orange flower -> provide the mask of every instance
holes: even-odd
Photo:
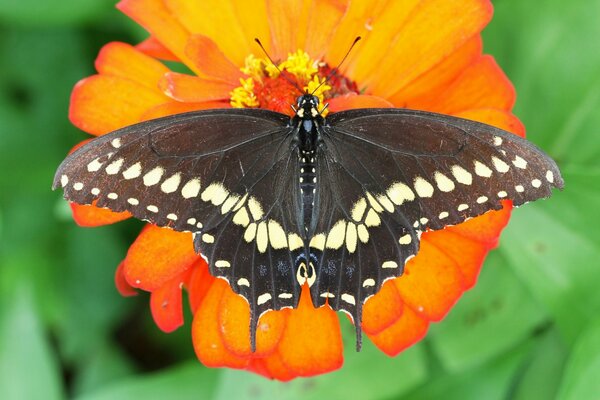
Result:
[[[481,121],[523,135],[523,125],[510,113],[516,96],[511,85],[491,56],[482,55],[481,30],[489,21],[493,12],[489,0],[445,1],[441,0],[365,1],[328,0],[310,1],[259,0],[255,1],[122,0],[117,7],[151,33],[148,39],[135,47],[122,43],[107,43],[96,60],[97,74],[76,84],[71,98],[70,119],[76,126],[93,135],[100,135],[139,121],[192,110],[229,107],[264,107],[288,113],[297,94],[284,77],[312,90],[342,58],[352,40],[359,35],[363,37],[340,72],[316,93],[329,103],[329,112],[362,107],[404,107],[439,112]],[[131,296],[134,287],[151,292],[151,312],[158,326],[168,333],[183,324],[181,287],[187,290],[194,317],[192,332],[195,353],[205,365],[246,369],[281,380],[324,373],[339,368],[343,363],[340,327],[335,313],[326,306],[315,310],[307,293],[303,293],[298,309],[267,312],[259,321],[256,352],[250,351],[248,304],[224,282],[209,275],[207,265],[193,250],[191,235],[149,225],[141,232],[117,270],[116,283],[122,294]],[[394,355],[423,338],[431,321],[440,321],[465,290],[473,286],[487,252],[496,246],[499,234],[509,219],[511,205],[507,201],[503,210],[491,212],[457,226],[422,234],[420,253],[407,264],[403,276],[387,282],[364,306],[363,331],[385,354]],[[94,226],[118,221],[130,216],[88,206],[73,205],[74,217],[79,225]],[[171,72],[159,59],[182,62],[194,75]],[[281,75],[265,59],[253,38],[259,37],[282,71]]]

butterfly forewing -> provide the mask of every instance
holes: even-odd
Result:
[[[292,272],[294,251],[288,247],[288,236],[293,233],[297,236],[301,231],[297,224],[298,181],[295,177],[299,157],[293,151],[293,132],[287,116],[263,110],[220,110],[191,113],[147,122],[125,128],[99,138],[77,150],[66,159],[57,171],[54,185],[63,187],[66,199],[81,204],[95,204],[116,211],[129,211],[136,217],[161,226],[195,233],[195,249],[208,259],[212,274],[227,279],[233,289],[247,299],[257,314],[266,310],[297,306],[299,289]]]

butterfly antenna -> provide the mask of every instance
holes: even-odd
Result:
[[[298,90],[301,94],[305,94],[305,92],[299,87],[297,83],[291,80],[287,75],[282,72],[278,66],[270,56],[258,38],[254,38],[255,42],[259,45],[263,52],[269,60],[273,66],[277,69],[282,77]]]
[[[326,76],[325,80],[318,85],[313,91],[311,94],[312,95],[324,84],[328,82],[330,78],[336,74],[341,66],[345,61],[354,47],[357,43],[357,42],[361,40],[361,36],[357,36],[353,42],[345,55],[339,63],[337,67],[331,70],[331,72]]]

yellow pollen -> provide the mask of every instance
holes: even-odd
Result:
[[[282,62],[279,66],[280,70],[285,70],[290,73],[301,79],[308,80],[312,79],[312,76],[318,72],[318,62],[314,60],[311,60],[310,56],[305,52],[299,49],[296,53],[289,53],[286,61]]]
[[[231,93],[230,103],[234,108],[257,107],[261,104],[254,93],[255,83],[262,84],[264,77],[275,78],[279,77],[279,72],[275,66],[266,58],[258,58],[251,54],[245,58],[245,66],[239,69],[249,78],[245,79],[240,79],[241,86],[234,89]],[[308,93],[312,93],[325,79],[318,76],[319,66],[319,62],[310,58],[310,57],[304,50],[298,50],[294,53],[289,53],[287,59],[277,65],[279,69],[293,75],[301,82],[305,82],[304,88]],[[325,91],[331,90],[331,86],[324,84],[313,94],[318,97],[321,104],[323,104]]]
[[[241,71],[248,76],[255,78],[259,78],[264,75],[263,73],[265,65],[265,60],[256,58],[252,53],[246,57],[245,62],[245,66],[241,68]]]
[[[235,108],[256,107],[259,105],[258,99],[256,97],[253,91],[254,89],[254,82],[252,77],[245,79],[240,79],[241,86],[234,89],[230,94],[230,102],[231,106]]]

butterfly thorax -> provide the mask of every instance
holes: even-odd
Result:
[[[292,118],[292,125],[297,126],[297,136],[299,151],[299,172],[298,177],[300,185],[300,190],[302,209],[302,221],[306,235],[312,232],[311,226],[313,222],[313,213],[317,181],[316,168],[316,152],[321,140],[320,127],[324,124],[324,119],[320,114],[318,110],[319,101],[316,96],[306,94],[298,98],[297,103],[296,115]]]

